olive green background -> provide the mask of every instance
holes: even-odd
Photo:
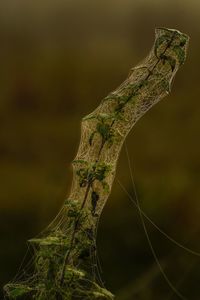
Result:
[[[69,192],[72,177],[71,162],[75,156],[79,143],[81,118],[96,108],[102,98],[119,85],[126,77],[130,69],[146,56],[153,44],[155,27],[160,26],[175,28],[190,35],[191,39],[187,61],[178,73],[171,94],[148,112],[135,126],[128,138],[127,143],[134,173],[134,177],[140,203],[146,214],[171,236],[196,251],[200,251],[200,201],[200,138],[200,2],[193,0],[188,1],[106,0],[39,0],[1,0],[0,5],[0,190],[0,282],[2,286],[14,277],[26,251],[26,241],[40,232],[53,218],[58,212]],[[114,292],[119,300],[173,300],[178,299],[172,292],[159,272],[145,237],[136,208],[129,200],[116,181],[112,193],[104,210],[99,227],[98,248],[106,287]],[[189,254],[171,243],[147,222],[147,228],[155,250],[166,273],[175,286],[190,300],[199,299],[200,258]],[[131,194],[132,188],[125,151],[123,149],[119,161],[117,177]]]

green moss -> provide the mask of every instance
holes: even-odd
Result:
[[[96,296],[96,298],[101,297],[103,298],[101,299],[105,299],[110,300],[114,299],[114,295],[110,292],[104,288],[101,288],[98,284],[94,283],[94,287],[95,289],[93,293],[94,296]]]
[[[67,267],[66,270],[65,275],[66,279],[68,277],[72,278],[70,277],[76,277],[76,279],[81,278],[83,278],[85,276],[85,272],[82,270],[77,269],[72,267]]]
[[[74,160],[73,159],[72,164],[87,164],[88,162],[84,160]]]
[[[35,244],[39,244],[41,246],[59,245],[61,245],[63,242],[59,237],[55,236],[47,236],[49,237],[41,238],[37,238],[29,240],[29,242]]]
[[[95,216],[96,214],[96,207],[99,200],[99,195],[96,191],[92,191],[91,197],[92,211],[92,215]]]
[[[32,288],[27,285],[19,284],[9,284],[4,287],[7,296],[11,300],[33,299],[36,300],[53,300],[57,299],[64,300],[80,299],[85,300],[113,300],[114,296],[110,292],[105,289],[100,287],[96,282],[88,281],[86,279],[86,275],[84,271],[75,268],[69,267],[66,269],[65,280],[72,283],[66,285],[66,287],[60,287],[56,285],[51,284],[49,288],[48,288],[47,284],[39,284]]]
[[[110,124],[100,123],[98,123],[96,127],[97,132],[100,134],[103,140],[103,141],[107,142],[106,141],[112,142],[111,141],[114,135],[112,130]]]
[[[175,53],[180,64],[181,65],[185,62],[186,56],[184,49],[183,49],[179,46],[175,46],[173,49],[173,50]]]
[[[5,291],[9,298],[10,299],[19,299],[26,296],[27,298],[29,293],[30,296],[30,294],[33,290],[33,289],[25,285],[19,284],[7,284],[4,288]]]
[[[160,56],[163,63],[164,65],[166,62],[169,63],[170,67],[171,67],[171,71],[173,72],[175,68],[176,64],[176,60],[172,57],[168,55],[162,55]]]
[[[114,132],[111,125],[110,121],[113,121],[116,117],[116,115],[114,114],[105,114],[101,113],[96,117],[99,122],[97,122],[96,126],[96,130],[92,132],[89,138],[89,143],[91,147],[95,134],[99,134],[100,135],[102,139],[102,143],[106,143],[106,142],[111,146],[113,143],[114,139]]]
[[[89,184],[91,184],[96,180],[103,182],[107,175],[111,170],[111,166],[105,163],[101,163],[97,162],[91,164],[85,168],[80,168],[80,169],[76,171],[76,173],[79,177],[79,181],[80,187],[85,187]]]
[[[158,59],[160,56],[159,51],[162,46],[163,48],[163,43],[166,47],[167,45],[171,40],[172,39],[171,32],[169,32],[167,33],[162,35],[158,38],[157,39],[155,43],[154,50],[155,55]]]

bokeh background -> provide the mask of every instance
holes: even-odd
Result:
[[[114,89],[126,78],[128,71],[148,53],[154,41],[154,30],[156,26],[175,28],[190,35],[191,39],[187,61],[178,73],[170,96],[159,103],[140,120],[129,135],[127,143],[134,173],[134,177],[138,195],[142,208],[153,221],[175,239],[196,251],[200,251],[200,138],[200,2],[196,0],[100,0],[33,0],[1,0],[0,5],[0,196],[0,284],[3,285],[14,277],[26,251],[26,241],[40,232],[58,212],[69,191],[72,175],[70,163],[76,154],[80,136],[80,119],[93,110],[104,96]],[[149,247],[136,209],[116,181],[114,185],[112,194],[106,206],[99,226],[98,247],[106,286],[116,294],[118,300],[173,300],[178,299],[166,283],[156,264]],[[176,287],[190,300],[200,299],[200,257],[190,254],[171,243],[152,226],[147,222],[148,233],[165,272]],[[125,151],[120,155],[117,177],[131,194],[132,186]]]

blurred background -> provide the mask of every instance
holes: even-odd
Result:
[[[95,0],[56,0],[1,0],[0,7],[0,163],[0,280],[1,286],[13,278],[19,267],[27,248],[26,241],[40,232],[53,218],[58,212],[69,191],[72,177],[71,162],[75,156],[79,143],[81,118],[96,108],[102,98],[119,85],[126,77],[130,69],[146,56],[153,44],[155,26],[175,28],[191,36],[188,58],[183,68],[178,72],[171,95],[163,100],[148,112],[136,125],[129,136],[127,141],[138,197],[143,210],[165,232],[184,245],[200,252],[200,142],[199,138],[200,128],[200,2],[193,0],[188,1],[180,0]],[[178,299],[166,283],[155,262],[145,236],[137,210],[116,181],[100,222],[98,234],[98,248],[106,287],[116,294],[118,300],[174,300]],[[199,281],[200,277],[200,257],[190,254],[170,242],[150,224],[146,222],[150,238],[156,253],[164,270],[177,289],[190,300],[200,299]],[[125,150],[120,155],[117,177],[129,192],[133,193]]]

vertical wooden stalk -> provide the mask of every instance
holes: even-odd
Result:
[[[73,182],[70,195],[63,209],[64,226],[62,222],[55,226],[51,226],[47,234],[30,241],[35,246],[35,269],[34,280],[30,279],[20,284],[8,284],[5,288],[5,292],[8,299],[22,299],[26,296],[30,299],[46,300],[61,299],[65,300],[78,299],[89,299],[94,300],[113,299],[113,295],[108,291],[97,284],[96,278],[92,273],[92,265],[96,250],[96,226],[111,189],[121,148],[128,134],[136,122],[154,105],[165,96],[170,93],[172,81],[179,68],[185,61],[189,38],[185,34],[173,29],[157,28],[154,45],[148,56],[137,66],[131,69],[127,79],[114,91],[104,98],[98,107],[82,120],[81,139],[77,155],[73,163]]]

